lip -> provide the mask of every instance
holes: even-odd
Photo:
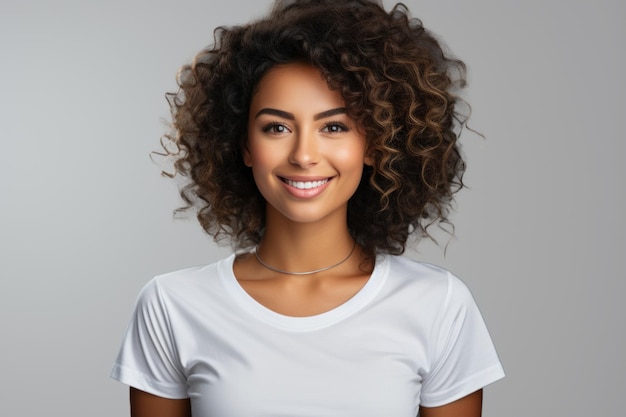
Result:
[[[288,193],[294,197],[300,199],[309,199],[314,198],[321,194],[328,186],[335,177],[311,176],[292,176],[286,177],[280,176],[281,183]],[[298,188],[295,186],[290,184],[289,182],[294,182],[309,183],[309,188]],[[311,186],[310,183],[315,183],[317,182],[324,182],[320,184]]]

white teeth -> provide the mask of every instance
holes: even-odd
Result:
[[[300,189],[309,189],[318,187],[328,182],[328,179],[316,181],[309,181],[305,182],[301,181],[293,181],[285,178],[285,182],[289,185],[295,188]]]

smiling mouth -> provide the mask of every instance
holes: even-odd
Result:
[[[310,181],[296,181],[285,178],[281,178],[283,182],[294,188],[302,190],[310,189],[319,187],[327,183],[331,178],[327,178],[322,180]]]

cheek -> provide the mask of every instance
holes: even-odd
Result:
[[[250,167],[255,171],[261,172],[271,170],[276,164],[279,157],[279,149],[271,149],[271,147],[251,146],[247,152],[246,165]]]
[[[355,147],[350,147],[339,149],[333,152],[333,159],[338,166],[344,167],[344,169],[352,171],[352,170],[356,170],[361,171],[364,163],[365,157],[363,148],[359,146],[353,146]]]

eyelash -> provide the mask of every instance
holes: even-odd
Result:
[[[340,122],[334,121],[325,124],[322,129],[323,131],[327,131],[327,133],[335,134],[336,133],[348,132],[350,129],[344,124]],[[327,130],[332,127],[336,127],[339,129],[335,131],[333,131]]]
[[[265,133],[269,133],[280,134],[285,132],[278,132],[277,133],[276,128],[283,128],[288,131],[290,130],[285,124],[278,122],[271,122],[269,123],[263,127],[262,132]]]
[[[335,121],[331,121],[324,124],[322,128],[322,131],[327,133],[334,134],[345,132],[348,132],[350,129],[343,123]],[[273,133],[277,134],[286,133],[283,131],[276,131],[277,128],[282,128],[288,131],[292,131],[284,123],[278,122],[271,122],[264,126],[262,130],[265,133]],[[330,128],[337,128],[337,130],[331,131]]]

